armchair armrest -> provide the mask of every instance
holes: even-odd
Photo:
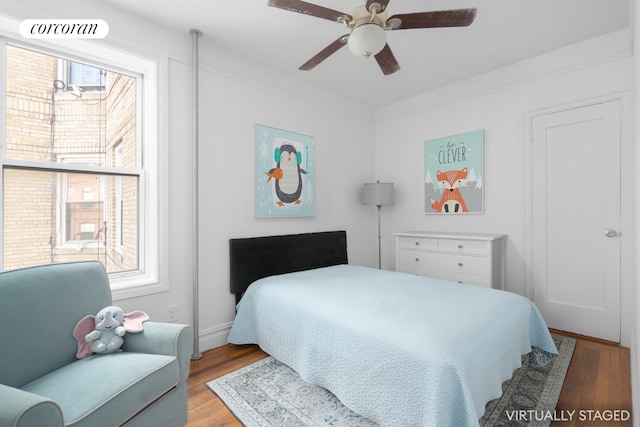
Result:
[[[25,427],[52,426],[57,426],[64,427],[63,413],[60,407],[56,402],[38,395],[1,384],[0,385],[0,425],[5,426]]]
[[[181,381],[186,381],[189,373],[190,361],[190,355],[192,350],[193,340],[193,330],[191,326],[182,324],[153,322],[148,321],[144,323],[143,331],[138,333],[127,333],[124,338],[124,342],[122,347],[123,351],[156,354],[160,354],[177,356],[180,368],[180,375]]]

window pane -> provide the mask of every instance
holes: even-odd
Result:
[[[104,230],[107,225],[105,221],[105,209],[103,193],[104,179],[100,175],[78,174],[62,174],[65,178],[62,190],[65,194],[65,240],[84,241],[104,241]]]
[[[80,63],[70,62],[69,65],[69,74],[67,84],[67,86],[73,85],[77,85],[81,87],[89,87],[104,88],[106,71]]]
[[[4,172],[4,266],[6,270],[41,264],[87,260],[97,260],[102,261],[109,273],[138,270],[138,178],[134,176],[102,175],[77,173],[66,173],[6,168]],[[117,185],[121,186],[122,197],[119,201],[116,196]],[[115,231],[120,229],[122,234],[119,238]]]
[[[60,158],[73,153],[84,153],[99,156],[98,164],[108,167],[115,167],[114,147],[118,144],[122,145],[122,167],[137,168],[136,149],[136,78],[112,71],[106,72],[97,68],[77,63],[73,66],[65,59],[13,46],[6,45],[6,86],[7,124],[6,135],[7,145],[6,156],[15,159],[23,159],[59,163]],[[69,86],[70,78],[84,80],[98,78],[103,80],[102,90],[85,91]]]

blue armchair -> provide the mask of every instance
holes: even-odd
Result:
[[[111,304],[111,295],[107,275],[101,263],[92,261],[41,266],[0,273],[0,390],[0,426],[30,427],[53,426],[183,426],[187,421],[187,400],[186,381],[188,376],[193,333],[191,326],[168,323],[145,322],[143,332],[126,334],[121,352],[89,356],[79,361],[76,357],[77,344],[72,334],[75,325],[84,315],[97,313],[100,309]]]

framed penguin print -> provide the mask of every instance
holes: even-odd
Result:
[[[310,136],[257,124],[256,128],[255,163],[256,175],[256,197],[255,206],[257,218],[277,217],[310,216],[315,215],[315,197],[314,138]]]
[[[483,130],[424,141],[424,200],[425,214],[462,214],[483,213],[484,207],[483,180]]]

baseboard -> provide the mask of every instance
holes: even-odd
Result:
[[[551,333],[555,333],[561,335],[577,339],[582,339],[590,341],[608,345],[624,347],[620,343],[613,341],[606,340],[585,335],[575,333],[556,329],[548,328]]]
[[[219,325],[215,327],[200,331],[198,339],[199,339],[200,350],[205,351],[214,348],[219,347],[228,343],[227,339],[233,322],[229,322],[225,324]]]

